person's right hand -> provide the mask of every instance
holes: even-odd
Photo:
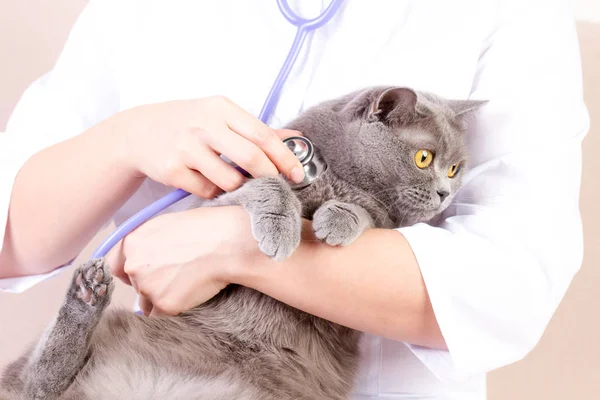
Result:
[[[246,178],[218,155],[223,155],[254,177],[274,176],[280,173],[296,183],[304,178],[303,166],[281,140],[286,137],[301,134],[297,131],[272,129],[225,97],[216,96],[192,100],[173,101],[140,106],[123,112],[119,115],[121,125],[116,130],[120,137],[118,143],[125,141],[123,152],[127,163],[135,172],[166,185],[182,189],[203,198],[211,198],[221,190],[232,191],[239,187]]]

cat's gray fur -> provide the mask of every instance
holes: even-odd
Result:
[[[359,332],[302,312],[251,289],[231,285],[207,303],[176,317],[145,318],[124,310],[106,310],[114,286],[107,266],[101,258],[78,267],[59,314],[36,346],[7,368],[3,376],[1,399],[185,399],[220,400],[347,399],[351,393],[359,359]],[[406,88],[374,87],[348,94],[309,109],[288,125],[311,139],[329,165],[327,170],[312,186],[293,192],[283,178],[265,178],[250,180],[238,190],[223,195],[209,205],[240,204],[250,213],[253,233],[262,251],[276,259],[283,259],[291,254],[300,242],[301,217],[311,219],[317,237],[332,245],[348,245],[366,229],[373,227],[392,228],[429,220],[445,208],[461,185],[460,173],[452,180],[445,174],[451,164],[466,160],[464,137],[464,117],[484,103],[476,101],[452,101]],[[427,149],[436,153],[430,168],[420,169],[415,166],[414,155],[418,149]]]

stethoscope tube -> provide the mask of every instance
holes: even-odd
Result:
[[[266,98],[258,117],[265,125],[275,108],[284,85],[298,57],[300,51],[308,33],[321,27],[331,20],[341,6],[344,0],[332,0],[327,8],[318,17],[311,19],[303,19],[293,12],[286,0],[277,0],[278,6],[283,16],[292,24],[298,28],[296,35],[285,60]],[[144,208],[121,224],[93,253],[92,258],[99,258],[104,256],[121,240],[140,225],[170,206],[180,201],[191,194],[181,189],[177,189]],[[239,171],[248,177],[247,172],[236,166]]]

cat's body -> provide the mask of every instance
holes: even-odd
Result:
[[[348,399],[358,367],[360,333],[297,310],[249,288],[231,285],[205,304],[176,317],[146,318],[120,309],[103,312],[109,302],[113,286],[105,260],[94,260],[78,268],[58,317],[35,348],[7,368],[1,382],[0,399],[184,399],[223,400]],[[408,89],[369,88],[319,105],[305,112],[289,125],[312,140],[328,164],[328,169],[310,187],[294,192],[282,178],[264,178],[251,180],[234,192],[223,195],[209,205],[242,204],[251,216],[253,233],[262,251],[278,260],[289,256],[300,242],[301,217],[312,220],[317,237],[332,245],[348,245],[366,229],[373,227],[391,228],[428,220],[442,211],[460,186],[460,176],[449,178],[449,170],[465,160],[460,118],[481,103],[464,101],[448,102],[428,94],[418,94]],[[437,153],[436,159],[420,156],[419,161],[414,154],[422,149]]]
[[[59,398],[72,400],[95,399],[238,399],[242,400],[299,399],[331,399],[342,398],[352,384],[357,334],[349,329],[331,325],[327,322],[299,312],[253,290],[237,286],[230,286],[205,305],[175,318],[164,317],[148,318],[123,310],[106,312],[95,329],[91,342],[90,357],[79,373],[76,382]],[[1,383],[4,390],[11,386],[8,380],[18,383],[14,375]],[[335,376],[336,380],[327,380],[327,387],[320,384],[326,376]],[[321,336],[336,338],[331,344],[320,340]],[[306,363],[317,357],[324,357],[317,363]],[[49,395],[43,395],[38,398],[52,399]],[[14,399],[34,398],[23,396]]]

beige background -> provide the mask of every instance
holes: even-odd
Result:
[[[581,204],[585,231],[585,255],[584,264],[537,348],[522,361],[489,374],[489,400],[511,399],[580,400],[600,398],[600,299],[600,271],[597,266],[600,256],[600,213],[597,209],[600,199],[600,160],[594,152],[600,148],[599,129],[596,123],[600,114],[600,23],[600,2],[596,0],[578,0],[576,4],[577,17],[591,22],[582,22],[578,24],[583,58],[586,100],[592,116],[592,129],[584,144],[584,173]],[[76,17],[86,2],[82,0],[0,0],[0,131],[3,127],[21,93],[30,82],[52,66]],[[16,356],[48,323],[60,304],[70,273],[65,273],[55,279],[43,283],[22,295],[0,294],[0,368]],[[134,295],[129,288],[119,285],[115,303],[130,307]],[[92,244],[82,257],[89,254]]]

